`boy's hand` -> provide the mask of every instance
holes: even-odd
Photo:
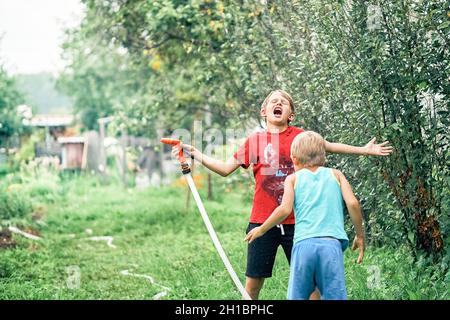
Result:
[[[260,227],[257,227],[253,229],[249,231],[249,232],[244,239],[244,241],[248,241],[249,244],[255,240],[256,239],[263,235],[261,232]]]
[[[172,156],[176,158],[178,158],[178,154],[181,146],[183,149],[184,154],[185,152],[185,156],[190,157],[193,159],[194,158],[194,154],[198,151],[192,146],[187,144],[181,143],[181,145],[180,146],[178,145],[173,146],[172,149]]]
[[[393,147],[391,146],[387,146],[388,143],[389,145],[389,141],[386,141],[380,144],[376,144],[376,138],[374,138],[364,146],[366,155],[383,156],[385,156],[390,155],[393,151]]]
[[[357,250],[355,249],[359,248],[359,255],[357,259],[357,264],[359,264],[363,261],[364,251],[365,250],[364,237],[361,237],[355,236],[352,247],[352,250]]]

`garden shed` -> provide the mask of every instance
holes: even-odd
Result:
[[[83,137],[58,137],[58,142],[61,146],[61,169],[80,169],[84,168],[85,159],[84,154],[84,150],[85,142]]]

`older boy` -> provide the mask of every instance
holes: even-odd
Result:
[[[240,166],[247,168],[252,164],[255,180],[255,191],[250,219],[247,232],[263,223],[280,203],[282,198],[285,178],[295,171],[290,156],[290,149],[293,138],[305,130],[288,125],[294,118],[294,103],[289,94],[281,90],[274,90],[266,97],[261,107],[260,115],[266,119],[267,131],[251,134],[245,142],[234,155],[224,162],[205,155],[192,146],[184,144],[182,148],[209,169],[225,177],[232,173]],[[245,287],[252,299],[258,299],[259,293],[263,285],[265,278],[271,277],[277,249],[281,245],[289,263],[292,249],[295,219],[292,213],[281,224],[279,228],[275,227],[270,230],[260,239],[248,245],[246,280]],[[382,156],[389,155],[392,151],[392,147],[386,146],[388,142],[376,144],[373,138],[365,147],[356,147],[338,143],[332,143],[325,141],[325,148],[327,152],[363,155],[373,155]],[[174,146],[174,155],[179,151]]]
[[[250,244],[276,225],[287,218],[294,208],[295,220],[295,229],[290,267],[290,275],[288,289],[288,299],[308,299],[317,286],[323,299],[334,299],[345,300],[347,296],[344,271],[343,252],[348,247],[348,238],[344,230],[343,205],[344,200],[355,228],[356,236],[353,243],[353,249],[359,248],[359,256],[356,263],[361,263],[364,253],[364,237],[361,212],[358,200],[354,196],[350,185],[343,174],[339,170],[323,167],[325,162],[325,141],[318,133],[307,131],[296,136],[292,144],[291,157],[296,171],[285,179],[284,193],[281,205],[277,207],[269,218],[259,227],[252,229],[245,238]]]

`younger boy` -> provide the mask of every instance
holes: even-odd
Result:
[[[338,170],[324,167],[325,159],[325,141],[318,133],[307,131],[296,136],[291,145],[291,157],[296,172],[286,177],[282,202],[262,225],[251,230],[244,239],[250,244],[276,225],[286,219],[294,208],[295,222],[294,243],[291,256],[289,284],[287,298],[292,299],[307,299],[317,286],[323,299],[334,299],[345,300],[347,296],[344,269],[343,252],[348,245],[348,238],[344,230],[343,204],[344,200],[355,228],[356,236],[353,243],[352,249],[360,248],[357,263],[361,263],[364,253],[364,236],[360,206],[352,191],[351,187],[343,174]]]

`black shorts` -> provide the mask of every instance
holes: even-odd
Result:
[[[291,253],[293,245],[294,228],[294,224],[287,225],[283,225],[285,235],[282,235],[281,228],[276,226],[269,230],[265,234],[248,245],[247,263],[246,276],[254,278],[266,278],[271,277],[278,246],[281,244],[289,264],[290,263]],[[254,228],[262,224],[249,223],[246,232],[247,233]]]

